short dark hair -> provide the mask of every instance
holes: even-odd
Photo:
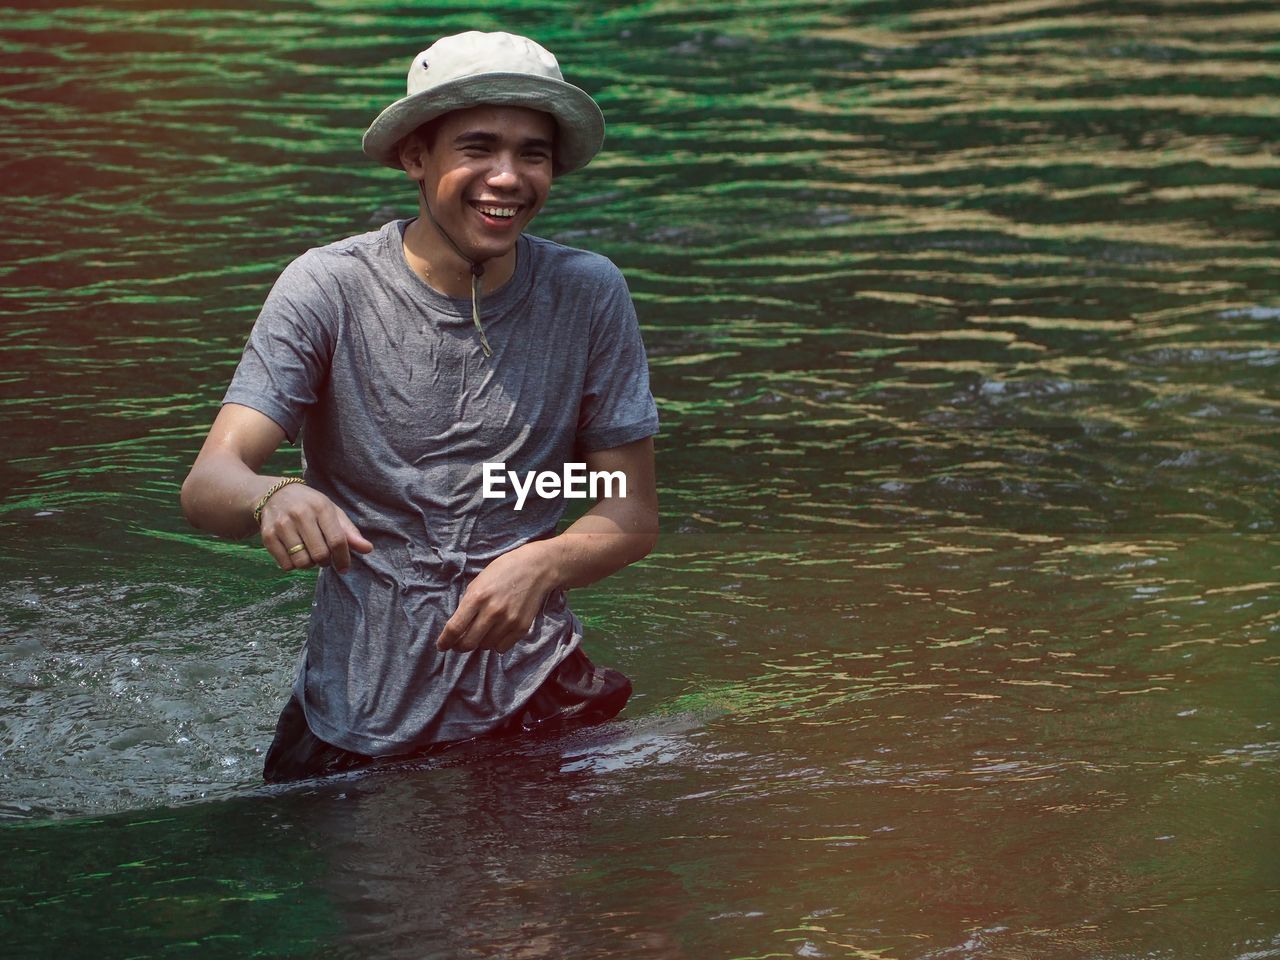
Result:
[[[448,114],[442,114],[424,123],[411,132],[405,139],[412,136],[418,136],[422,141],[429,152],[434,149],[439,129],[444,118]]]

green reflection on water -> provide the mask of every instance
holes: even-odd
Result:
[[[0,891],[4,918],[0,926],[10,956],[82,955],[92,950],[103,956],[144,956],[182,946],[199,947],[203,956],[306,956],[338,931],[332,905],[311,880],[323,870],[324,860],[303,837],[295,843],[281,831],[278,807],[261,802],[225,801],[217,805],[176,810],[162,817],[132,816],[4,828],[0,835],[10,867]]]

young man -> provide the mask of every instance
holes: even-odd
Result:
[[[587,164],[603,142],[603,117],[591,97],[563,80],[554,56],[528,38],[471,32],[442,39],[413,59],[406,96],[382,111],[363,137],[364,152],[416,181],[420,216],[307,252],[286,268],[268,297],[217,417],[181,492],[184,512],[194,526],[235,538],[260,530],[264,546],[284,571],[321,566],[312,617],[291,699],[280,717],[263,776],[274,782],[334,772],[491,733],[611,718],[631,692],[625,676],[593,665],[580,650],[581,624],[566,605],[565,589],[591,583],[647,555],[657,540],[657,513],[652,438],[658,427],[639,330],[625,282],[609,260],[523,233],[546,201],[553,179]],[[566,504],[551,485],[530,489],[533,473],[569,474],[569,464],[614,477],[613,489],[564,532],[555,534]],[[302,432],[306,480],[259,475],[270,454]]]

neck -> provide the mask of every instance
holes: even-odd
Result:
[[[409,225],[404,234],[403,243],[404,255],[410,267],[432,287],[447,296],[462,298],[471,297],[473,274],[481,274],[485,291],[492,292],[507,282],[514,273],[517,257],[515,245],[503,254],[483,261],[472,261],[439,226],[426,203],[425,194],[420,200],[419,217]]]
[[[449,246],[425,214],[421,213],[406,229],[403,240],[403,250],[409,266],[432,287],[445,295],[458,298],[471,297],[472,264]],[[483,284],[485,291],[491,293],[507,282],[514,273],[517,256],[515,245],[508,252],[483,263]]]

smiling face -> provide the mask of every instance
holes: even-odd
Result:
[[[552,179],[552,153],[556,129],[554,120],[546,113],[519,107],[486,105],[453,112],[441,117],[434,126],[434,136],[429,146],[415,133],[400,153],[408,176],[421,181],[434,219],[468,257],[486,262],[511,253],[520,234],[546,202]]]

